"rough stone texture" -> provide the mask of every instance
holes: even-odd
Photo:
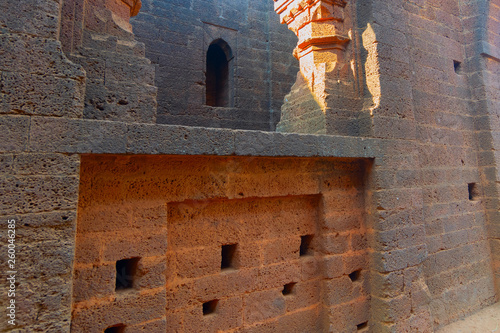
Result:
[[[18,221],[18,324],[14,332],[68,332],[72,323],[75,331],[103,331],[106,327],[127,321],[126,332],[202,331],[220,329],[235,332],[306,332],[315,331],[430,332],[498,300],[500,265],[498,172],[499,4],[497,0],[445,1],[314,1],[316,19],[340,19],[342,8],[349,41],[343,60],[322,52],[328,62],[314,61],[320,90],[310,89],[307,67],[286,101],[281,129],[293,133],[273,133],[281,100],[293,84],[296,68],[291,51],[296,39],[271,11],[272,2],[219,0],[143,1],[144,12],[132,22],[140,40],[136,42],[128,18],[137,13],[139,2],[128,0],[5,0],[0,5],[0,124],[1,134],[0,155],[1,219]],[[203,70],[207,47],[215,37],[225,38],[233,50],[234,108],[204,108]],[[135,289],[115,292],[116,260],[139,256]],[[233,270],[219,271],[222,240],[196,232],[202,225],[238,242]],[[317,229],[312,242],[314,255],[296,257],[301,230]],[[219,313],[203,315],[203,303],[219,298]],[[281,289],[298,278],[290,296],[283,296]],[[346,38],[337,23],[321,25]],[[160,110],[156,119],[156,84],[160,87]],[[1,289],[0,308],[6,308],[5,288]],[[6,245],[1,241],[1,260],[5,263]],[[171,239],[170,230],[187,236]],[[301,42],[311,43],[306,29]],[[11,330],[1,320],[0,331]],[[296,5],[302,1],[279,1]],[[80,172],[81,157],[86,167]],[[321,65],[343,63],[341,67]]]
[[[325,114],[310,89],[306,79],[300,71],[297,75],[297,79],[291,89],[290,93],[285,96],[285,102],[282,108],[282,114],[276,130],[279,132],[290,133],[303,133],[326,134],[326,123]]]
[[[128,157],[95,155],[83,157],[76,242],[74,282],[72,332],[99,332],[115,324],[136,325],[141,322],[165,319],[171,331],[174,321],[177,332],[203,332],[245,330],[267,325],[291,332],[324,332],[330,324],[340,331],[350,332],[368,319],[369,295],[367,246],[364,223],[365,212],[363,174],[366,161],[360,160],[239,157],[147,156]],[[133,288],[115,291],[116,260],[140,257]],[[229,269],[221,267],[222,245],[237,244]],[[343,304],[353,307],[344,319],[330,318],[330,313]],[[203,314],[203,302],[218,301],[214,314]],[[154,307],[142,310],[150,296],[157,302]],[[309,245],[301,245],[301,236],[312,235]],[[284,285],[294,283],[289,294],[283,295]],[[348,274],[359,272],[352,282]]]
[[[141,1],[69,0],[63,3],[61,11],[61,40],[64,50],[72,61],[81,65],[87,73],[87,79],[83,117],[89,119],[112,120],[125,122],[152,123],[156,122],[156,88],[154,84],[154,68],[145,56],[144,44],[137,42],[134,38],[129,20],[130,16],[136,14]]]
[[[47,154],[39,153],[35,154],[16,152],[8,155],[2,152],[2,160],[9,163],[9,167],[2,168],[1,181],[2,185],[1,216],[2,221],[14,219],[16,223],[16,280],[17,284],[16,297],[16,331],[68,331],[70,322],[72,278],[72,265],[74,258],[74,243],[76,220],[76,211],[79,179],[78,175],[80,158],[76,155],[59,154],[53,153]],[[8,299],[7,292],[8,288],[2,288],[1,306],[6,308]],[[7,263],[7,244],[2,242],[2,262]],[[12,327],[2,320],[0,329],[11,331]],[[5,269],[1,275],[4,282],[6,277]],[[6,231],[6,223],[2,223],[2,230]]]
[[[307,2],[296,0],[275,0],[275,10],[280,16],[281,22],[286,24],[298,37],[297,47],[293,51],[300,64],[300,72],[290,93],[286,96],[282,109],[282,117],[276,131],[287,132],[351,135],[356,136],[369,134],[362,132],[364,123],[361,119],[369,112],[367,103],[363,108],[363,98],[362,65],[355,59],[359,56],[360,36],[355,33],[357,14],[356,1],[330,1],[316,0]]]
[[[368,221],[374,273],[372,307],[370,328],[378,332],[429,331],[494,302],[497,298],[491,264],[495,267],[496,249],[495,228],[497,217],[491,216],[498,206],[497,196],[494,176],[487,163],[494,164],[494,157],[481,162],[482,156],[495,150],[488,136],[496,137],[487,124],[488,118],[479,123],[476,115],[488,112],[479,103],[494,100],[489,81],[483,81],[473,72],[482,70],[489,74],[494,73],[496,61],[493,56],[470,49],[478,36],[472,36],[472,31],[485,23],[485,1],[469,2],[461,6],[459,1],[436,2],[428,1],[397,3],[368,1],[359,2],[355,11],[346,6],[344,14],[356,16],[357,28],[348,36],[352,40],[360,39],[351,46],[362,60],[362,76],[355,75],[355,85],[364,85],[364,106],[348,98],[338,98],[352,83],[351,77],[343,77],[334,70],[326,73],[322,81],[308,74],[308,67],[320,67],[315,59],[301,58],[301,70],[310,87],[308,92],[302,78],[298,78],[295,89],[286,98],[279,130],[375,137],[384,140],[379,151],[384,157],[376,160],[372,174],[372,213]],[[317,18],[311,14],[316,7],[327,17],[338,15],[325,1],[314,1],[309,5],[299,5],[300,1],[278,0],[274,8],[293,31],[297,20],[306,27],[314,25]],[[319,46],[311,51],[323,66],[343,64],[337,50],[331,50],[330,59]],[[330,27],[312,29],[319,38],[332,37]],[[404,285],[394,294],[391,289],[399,276],[406,277]],[[495,40],[494,33],[480,32],[490,40]],[[480,43],[491,54],[496,49]],[[497,4],[490,3],[488,9],[498,9]],[[477,156],[476,147],[487,152]],[[312,122],[311,115],[323,120]],[[298,32],[300,51],[302,31]],[[333,33],[342,36],[340,28]],[[484,127],[484,133],[473,132]],[[493,212],[485,214],[489,206]],[[473,63],[483,64],[483,69]]]
[[[131,21],[138,40],[146,44],[146,55],[156,66],[156,78],[155,83],[158,88],[158,123],[226,128],[273,131],[280,116],[280,109],[284,95],[288,92],[298,69],[297,63],[291,54],[295,40],[295,36],[279,23],[279,19],[272,13],[272,2],[265,0],[246,0],[236,2],[232,0],[214,1],[180,1],[146,0],[138,16]],[[218,38],[222,38],[232,50],[233,58],[230,62],[233,68],[233,79],[230,96],[234,103],[226,107],[215,107],[206,105],[206,56],[209,45]]]
[[[305,135],[299,134],[221,129],[154,124],[134,124],[106,121],[44,117],[32,117],[29,133],[24,136],[16,129],[15,134],[20,136],[17,143],[32,152],[51,152],[89,154],[93,153],[140,154],[201,155],[286,156],[308,157],[325,156],[372,158],[380,156],[378,140],[352,137]],[[14,117],[23,124],[23,117]]]
[[[434,326],[444,325],[494,302],[498,296],[494,289],[494,278],[491,273],[491,258],[487,240],[486,217],[484,211],[489,201],[482,190],[484,176],[481,176],[480,157],[475,149],[485,144],[483,138],[474,135],[477,109],[474,105],[477,97],[474,91],[475,85],[472,62],[467,53],[467,46],[471,41],[468,24],[470,18],[459,1],[445,4],[427,3],[416,5],[409,4],[403,8],[407,11],[408,29],[409,72],[412,89],[414,118],[417,123],[415,135],[421,143],[418,148],[422,167],[421,181],[423,193],[424,215],[428,256],[424,262],[423,268],[431,298],[430,305]],[[468,186],[475,182],[479,193],[468,193]]]
[[[498,133],[500,126],[498,119],[498,106],[500,102],[498,79],[500,72],[500,54],[499,49],[500,43],[498,31],[498,15],[500,8],[498,1],[487,2],[483,1],[475,1],[461,6],[461,10],[466,14],[467,21],[464,27],[464,33],[467,38],[466,53],[467,59],[470,66],[470,83],[474,85],[471,93],[474,98],[475,122],[476,136],[478,143],[478,157],[479,171],[482,182],[482,193],[485,202],[486,218],[496,284],[497,293],[500,293],[500,222],[498,212],[500,205],[498,197],[499,157],[496,151],[499,145]]]
[[[5,310],[10,299],[7,294],[7,220],[16,220],[16,326],[8,326],[5,314],[0,322],[0,330],[14,332],[62,332],[69,331],[71,315],[72,270],[79,177],[79,155],[32,152],[27,151],[32,117],[82,118],[85,84],[85,73],[80,66],[69,61],[62,51],[61,43],[57,40],[58,34],[60,2],[52,0],[28,1],[8,1],[0,3],[0,126],[2,134],[0,148],[0,184],[1,189],[0,212],[2,241],[0,245],[1,260],[4,265],[0,274],[1,282],[0,306]]]
[[[471,316],[453,323],[444,327],[437,331],[437,333],[456,333],[479,332],[495,332],[500,326],[500,303],[495,304],[486,308]]]
[[[41,30],[37,33],[28,33],[9,26],[10,29],[3,29],[0,35],[0,43],[2,47],[2,54],[0,61],[0,114],[19,114],[78,118],[82,117],[85,74],[81,67],[70,62],[63,53],[60,42],[55,39],[55,31],[50,32]],[[57,15],[58,5],[53,5],[56,1],[40,1],[41,9],[33,10],[27,1],[21,1],[22,6],[30,7],[30,12],[34,11],[33,15]],[[20,4],[6,2],[1,3],[0,25],[4,21],[3,15],[9,16],[9,20],[13,18],[19,21],[24,21],[23,16],[16,10]],[[49,9],[56,12],[42,12]],[[43,7],[42,3],[47,3],[47,8]],[[29,25],[25,28],[29,30]]]

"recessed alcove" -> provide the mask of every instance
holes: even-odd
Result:
[[[358,237],[364,233],[365,199],[364,179],[365,160],[329,158],[218,157],[198,156],[130,156],[86,155],[81,160],[81,178],[75,262],[76,275],[72,325],[88,331],[111,329],[122,311],[145,312],[141,317],[146,322],[166,315],[168,323],[182,323],[185,333],[219,329],[223,331],[267,323],[283,327],[301,317],[300,325],[309,332],[325,331],[323,316],[335,313],[337,307],[357,303],[360,310],[341,320],[343,326],[355,329],[357,324],[367,320],[368,295],[363,283],[345,285],[340,279],[365,267],[367,252],[365,248],[354,247],[346,240],[343,251],[331,252],[331,242],[340,242],[333,236],[340,232]],[[338,284],[349,294],[356,288],[356,298],[337,300],[323,295]],[[141,323],[122,322],[133,331]],[[347,263],[345,267],[334,263],[341,259]]]
[[[115,285],[117,291],[129,289],[133,288],[134,284],[135,274],[136,276],[137,266],[140,258],[131,258],[129,259],[121,259],[116,262],[116,281]]]
[[[295,288],[296,283],[292,282],[290,283],[288,283],[283,286],[282,294],[285,296],[292,295],[294,291],[294,286]]]
[[[299,252],[299,255],[302,256],[312,255],[313,251],[311,247],[311,245],[314,235],[303,235],[302,237],[301,235],[301,240]]]
[[[204,316],[208,315],[213,314],[216,312],[217,304],[218,304],[218,300],[210,300],[212,301],[204,302],[202,305],[202,311]]]
[[[234,268],[234,262],[237,245],[238,244],[228,244],[226,245],[222,245],[221,250],[221,270]]]

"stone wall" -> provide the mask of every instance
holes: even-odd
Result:
[[[93,119],[140,123],[154,123],[156,119],[156,94],[157,90],[154,84],[154,69],[149,60],[145,58],[145,51],[144,44],[135,40],[129,20],[130,16],[137,13],[140,2],[130,0],[116,1],[65,0],[62,5],[60,23],[61,42],[65,52],[72,61],[79,64],[85,69],[87,76],[83,116],[87,119]],[[137,4],[131,10],[130,3]]]
[[[16,326],[8,326],[6,314],[1,314],[0,331],[68,331],[70,323],[72,271],[79,177],[79,156],[75,154],[62,154],[51,151],[41,152],[29,148],[31,126],[35,118],[57,117],[82,118],[85,74],[81,67],[70,62],[63,53],[58,37],[60,2],[52,0],[32,1],[7,1],[0,3],[0,42],[2,55],[0,59],[0,122],[1,135],[0,154],[0,173],[2,196],[0,205],[1,233],[3,238],[0,248],[3,266],[0,275],[2,282],[0,301],[1,309],[6,309],[12,297],[7,297],[7,258],[7,220],[16,220],[15,257],[16,296]]]
[[[476,136],[476,116],[477,81],[466,55],[470,25],[477,27],[470,18],[472,13],[482,13],[475,8],[460,7],[458,1],[435,2],[427,1],[392,3],[374,1],[352,2],[338,1],[332,6],[329,1],[312,1],[310,6],[291,0],[275,0],[275,9],[292,30],[305,25],[315,35],[313,40],[299,30],[299,49],[311,45],[312,58],[301,57],[304,78],[299,77],[283,108],[287,123],[278,125],[279,130],[372,137],[379,138],[384,157],[376,160],[372,172],[373,205],[368,223],[373,248],[372,323],[370,327],[377,332],[429,331],[494,302],[496,297],[485,210],[491,200],[482,196],[481,183],[487,171],[481,169],[476,150],[485,140]],[[363,84],[364,93],[359,104],[339,98],[353,84]],[[345,70],[346,59],[357,59],[362,68],[360,77],[357,66],[352,66],[351,73]],[[311,125],[309,115],[314,112],[323,119],[321,128]],[[324,20],[330,20],[334,28],[322,27]],[[320,47],[327,42],[331,44],[330,50]],[[348,22],[355,22],[354,29],[349,29]],[[353,107],[355,112],[346,112],[346,107]],[[359,58],[352,56],[353,47]]]
[[[420,142],[419,149],[423,195],[426,242],[429,256],[424,263],[424,272],[432,299],[430,306],[435,325],[443,325],[493,302],[495,298],[489,246],[487,240],[486,224],[481,189],[482,183],[478,168],[477,142],[474,133],[474,110],[471,103],[474,98],[474,84],[469,74],[469,63],[466,56],[465,27],[467,16],[462,13],[459,1],[437,3],[428,1],[424,3],[406,6],[408,14],[408,42],[413,108],[416,125],[416,137]]]
[[[99,332],[121,323],[129,331],[205,332],[242,330],[253,331],[286,330],[290,332],[325,332],[330,326],[337,330],[352,330],[368,321],[369,271],[364,221],[365,213],[364,162],[335,159],[306,159],[242,157],[147,157],[87,156],[82,159],[82,169],[75,260],[72,332]],[[132,258],[138,259],[136,271],[125,278],[116,261]],[[116,288],[117,281],[122,278],[131,279],[129,289]]]
[[[323,70],[344,69],[319,81],[325,94],[316,100],[306,81],[297,83],[302,96],[283,107],[310,108],[325,119],[317,135],[190,127],[177,125],[274,130],[282,97],[291,86],[297,66],[290,53],[296,41],[265,2],[240,2],[236,11],[233,1],[144,1],[144,11],[133,23],[139,37],[134,38],[127,18],[137,12],[137,1],[9,0],[0,3],[0,36],[3,54],[0,60],[0,121],[1,219],[17,221],[17,331],[95,331],[122,324],[130,331],[163,331],[168,322],[187,330],[199,330],[188,326],[202,321],[208,330],[219,324],[227,330],[308,330],[315,321],[314,331],[429,332],[497,300],[499,276],[498,151],[498,1],[339,1],[334,2],[350,16],[349,53],[356,62],[337,67],[319,65]],[[204,107],[203,67],[206,49],[215,36],[224,39],[234,51],[234,107]],[[228,237],[207,238],[197,229],[219,223],[214,232]],[[344,88],[357,94],[349,106],[341,96]],[[330,13],[318,6],[317,19],[325,19]],[[5,309],[8,299],[3,288],[0,306]],[[159,109],[157,117],[155,83],[159,88]],[[2,262],[6,262],[6,243],[2,240]],[[228,282],[228,288],[217,289],[221,278]],[[185,244],[174,235],[186,233]],[[1,320],[0,331],[12,329]],[[149,59],[157,66],[155,80]],[[246,217],[255,228],[246,229]],[[185,224],[187,213],[194,224]]]
[[[298,70],[296,61],[292,55],[295,38],[279,21],[272,11],[272,2],[266,0],[250,1],[176,1],[148,0],[143,2],[143,8],[139,14],[132,22],[137,39],[146,44],[146,55],[156,66],[156,78],[155,83],[158,88],[158,123],[197,126],[233,128],[272,131],[279,120],[280,110],[284,95],[288,92]],[[220,37],[231,47],[233,58],[229,61],[233,68],[233,80],[230,94],[233,104],[226,107],[214,107],[206,105],[206,56],[209,45]]]
[[[464,6],[462,10],[467,19],[464,29],[467,39],[467,53],[471,70],[471,84],[474,84],[473,95],[475,99],[474,110],[476,111],[475,126],[478,143],[478,158],[482,182],[482,191],[484,196],[488,230],[492,255],[493,267],[496,280],[496,291],[500,291],[499,258],[500,249],[499,242],[499,218],[498,209],[500,205],[498,199],[498,183],[499,175],[498,170],[499,160],[496,152],[499,144],[498,137],[499,124],[498,120],[499,90],[498,82],[500,73],[500,43],[498,35],[498,15],[500,8],[500,3],[493,1],[474,1]]]

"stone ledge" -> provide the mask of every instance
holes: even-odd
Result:
[[[155,124],[134,124],[111,121],[58,118],[52,117],[31,117],[31,123],[27,151],[34,152],[48,152],[90,154],[151,154],[180,155],[260,156],[339,157],[370,158],[380,156],[375,147],[381,146],[377,139],[367,139],[352,137],[287,133],[224,129]]]
[[[489,57],[495,59],[496,61],[500,61],[500,48],[499,48],[492,44],[486,41],[481,41],[480,44],[480,48],[479,52],[481,55]]]

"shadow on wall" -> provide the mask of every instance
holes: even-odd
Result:
[[[297,73],[297,62],[292,53],[297,37],[284,26],[280,24],[278,18],[272,11],[273,2],[268,0],[236,1],[179,1],[149,0],[144,2],[140,13],[132,22],[136,38],[145,43],[147,56],[156,66],[155,82],[158,88],[158,114],[156,122],[162,124],[267,131],[273,131],[279,118],[283,97],[288,93]],[[227,62],[227,82],[224,61],[223,52]]]

